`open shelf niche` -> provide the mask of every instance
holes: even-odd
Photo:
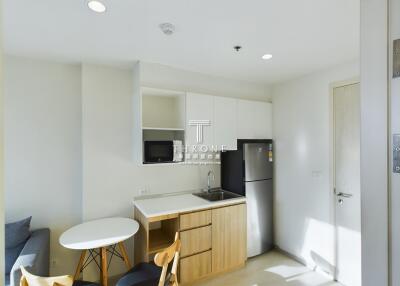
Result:
[[[185,93],[181,92],[142,87],[142,129],[165,130],[173,129],[174,130],[184,130],[185,126]]]
[[[149,239],[148,254],[151,255],[161,251],[170,246],[174,241],[175,237],[175,233],[178,231],[179,227],[178,228],[179,223],[178,218],[173,218],[171,219],[167,219],[160,221],[150,223],[149,228]]]
[[[146,87],[142,86],[134,90],[133,111],[134,109],[134,158],[139,165],[143,165],[143,151],[144,141],[149,140],[155,141],[178,140],[182,141],[183,146],[185,143],[185,105],[186,94],[185,92]],[[163,163],[158,164],[149,164],[152,165],[162,165]],[[180,164],[178,162],[170,164]]]

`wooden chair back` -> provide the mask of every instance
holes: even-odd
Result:
[[[42,277],[34,275],[30,273],[22,266],[21,267],[22,276],[20,282],[20,286],[72,286],[73,284],[73,277],[69,275],[54,277]]]
[[[171,277],[169,278],[170,286],[178,286],[177,272],[181,243],[178,232],[175,235],[175,240],[173,244],[163,251],[156,254],[154,261],[157,266],[162,267],[162,271],[159,282],[158,286],[164,286],[166,281],[167,272],[169,263],[173,260],[173,263],[171,271]]]

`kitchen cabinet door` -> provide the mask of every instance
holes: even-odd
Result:
[[[236,126],[237,122],[237,100],[235,99],[223,97],[214,97],[214,144],[218,146],[219,150],[222,150],[222,145],[225,150],[237,150],[237,130]]]
[[[199,279],[208,275],[212,272],[212,268],[211,261],[212,260],[211,253],[213,251],[208,251],[202,253],[185,258],[180,259],[180,283],[188,285],[191,285],[194,281]]]
[[[246,215],[246,203],[237,205],[219,208],[212,210],[212,269],[213,273],[219,272],[234,268],[243,265],[247,258],[247,238]]]
[[[190,147],[193,145],[205,145],[210,146],[214,144],[213,123],[214,120],[213,115],[213,96],[200,94],[188,93],[186,97],[186,144]],[[197,126],[192,126],[191,121],[198,121],[201,120],[206,120],[210,121],[210,126],[202,126],[202,142],[197,142]]]
[[[237,131],[238,139],[272,139],[272,104],[270,103],[258,101],[238,100],[237,105]]]

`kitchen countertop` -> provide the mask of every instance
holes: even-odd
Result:
[[[190,192],[186,192],[169,194],[157,196],[138,198],[134,199],[133,203],[142,214],[147,218],[155,217],[159,216],[205,209],[246,202],[246,197],[241,197],[219,201],[210,202],[210,201],[203,199],[192,194],[200,191],[192,191]]]

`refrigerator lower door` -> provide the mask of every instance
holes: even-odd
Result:
[[[245,185],[246,190],[247,210],[247,254],[249,258],[263,253],[269,250],[273,247],[273,187],[272,180],[261,180],[263,181],[246,182]]]

